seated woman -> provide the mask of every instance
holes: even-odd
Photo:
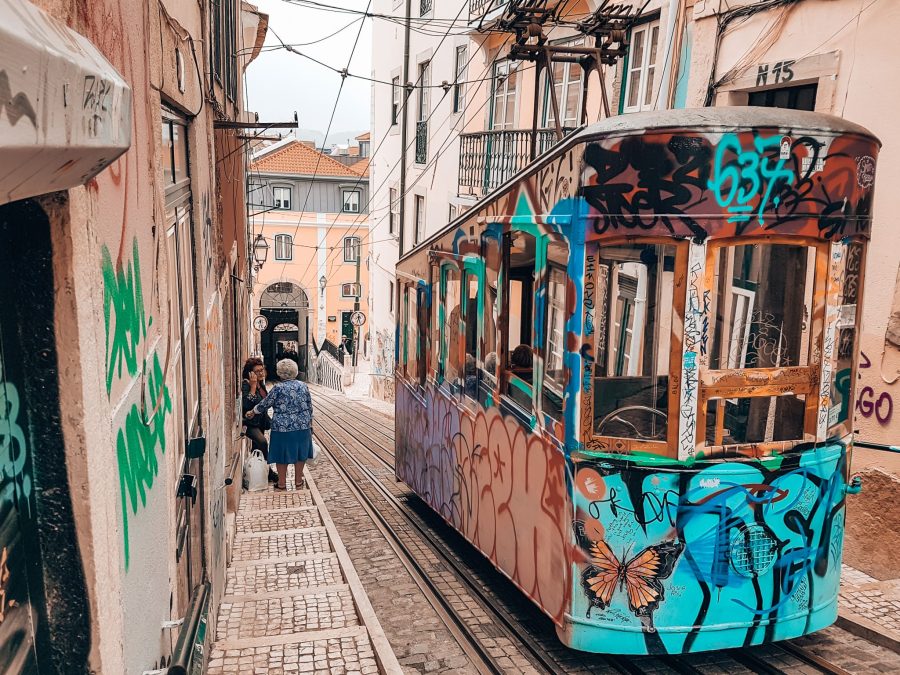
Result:
[[[258,357],[249,357],[245,363],[242,373],[242,412],[245,414],[265,398],[268,393],[266,382],[266,370],[262,359]],[[264,433],[271,427],[268,414],[260,414],[244,418],[244,435],[251,441],[251,449],[259,449],[268,464],[269,444]],[[278,476],[270,467],[269,472],[269,482],[276,482]]]
[[[524,344],[519,344],[512,353],[510,357],[510,369],[513,374],[529,383],[532,383],[533,371],[533,353],[531,347]]]

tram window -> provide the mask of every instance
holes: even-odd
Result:
[[[781,396],[728,399],[712,399],[708,402],[706,425],[706,445],[713,446],[803,440],[804,433],[805,395],[781,395]]]
[[[843,424],[852,419],[850,407],[852,400],[852,384],[855,380],[852,371],[857,335],[857,315],[862,276],[863,248],[862,244],[855,242],[848,244],[844,258],[844,269],[836,335],[837,361],[834,370],[834,381],[832,386],[831,405],[828,418],[829,430],[836,425]]]
[[[445,264],[442,268],[442,287],[443,315],[440,319],[441,343],[441,356],[439,368],[444,381],[451,387],[458,386],[460,371],[460,337],[459,333],[460,319],[460,273],[454,264]]]
[[[541,396],[542,410],[557,420],[562,420],[563,404],[563,396],[565,384],[563,357],[565,350],[566,295],[567,283],[568,245],[561,242],[549,242],[547,252],[547,256],[549,268],[545,325],[543,353],[544,373]]]
[[[676,250],[674,245],[631,244],[600,247],[598,270],[594,416],[594,432],[599,435],[648,441],[666,440],[668,425],[668,378],[673,310],[674,275]]]
[[[534,236],[517,231],[509,237],[506,304],[508,321],[506,339],[506,367],[508,374],[503,393],[528,410],[532,408],[533,355],[531,344],[531,333],[534,297],[534,278],[536,241]]]
[[[424,386],[424,369],[425,365],[423,349],[422,330],[419,319],[419,304],[418,291],[415,286],[409,286],[406,291],[407,302],[406,307],[406,316],[405,320],[406,326],[405,354],[406,358],[406,375],[412,381]]]
[[[478,275],[470,272],[465,275],[464,291],[465,327],[464,336],[465,344],[464,381],[464,393],[473,399],[477,398],[478,378],[478,349],[479,283]]]
[[[709,365],[712,370],[726,369],[792,367],[808,365],[816,248],[808,246],[764,243],[721,247],[715,250],[716,292],[712,300],[714,321]]]
[[[487,406],[496,384],[497,371],[498,323],[499,319],[498,292],[498,275],[501,258],[500,240],[493,236],[486,236],[483,245],[483,258],[485,262],[485,278],[484,319],[483,323],[484,329],[483,341],[484,349],[483,366],[479,383],[479,401]]]

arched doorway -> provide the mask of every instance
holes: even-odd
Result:
[[[275,365],[282,357],[296,358],[302,379],[306,377],[308,359],[309,311],[309,301],[306,292],[296,283],[285,281],[270,284],[260,296],[260,313],[268,319],[268,326],[261,334],[261,347],[265,363],[270,377],[275,378]]]

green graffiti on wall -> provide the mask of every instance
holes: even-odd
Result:
[[[117,432],[116,445],[122,507],[125,566],[127,571],[130,562],[129,515],[135,515],[146,505],[148,496],[159,470],[158,452],[164,455],[166,447],[165,422],[173,407],[158,354],[139,361],[138,349],[147,332],[149,324],[145,318],[137,243],[135,239],[133,247],[133,262],[124,267],[113,265],[108,249],[104,246],[102,252],[102,268],[104,283],[104,315],[106,336],[107,375],[106,384],[109,395],[114,378],[121,377],[123,366],[128,375],[134,377],[140,371],[147,376],[140,403],[132,404]]]
[[[137,348],[140,342],[146,335],[146,330],[137,239],[133,243],[133,263],[129,263],[124,270],[121,266],[114,268],[109,251],[105,245],[102,250],[102,264],[104,284],[104,314],[106,337],[107,371],[106,387],[109,395],[114,377],[121,377],[123,363],[129,376],[134,376],[137,372],[138,363]],[[110,323],[114,316],[115,320],[112,335]]]
[[[16,484],[20,486],[21,495],[27,499],[19,499],[20,507],[30,511],[30,502],[27,498],[32,492],[31,478],[25,471],[27,457],[25,436],[18,419],[20,410],[20,401],[17,389],[11,382],[5,382],[3,378],[2,358],[0,361],[0,514],[4,510],[6,505],[16,501]]]

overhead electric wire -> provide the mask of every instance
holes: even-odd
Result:
[[[342,78],[336,96],[327,128],[325,134],[325,141],[327,142],[337,109],[346,78]],[[317,158],[312,177],[310,181],[301,211],[301,213],[305,212],[310,195],[315,185],[315,180],[323,153],[317,153]],[[365,22],[360,22],[359,30],[350,52],[347,63],[347,68],[349,68],[356,50]],[[269,28],[282,45],[284,43],[274,30]],[[296,236],[300,224],[299,220],[293,234]],[[368,0],[367,9],[371,6],[372,0]],[[282,266],[282,276],[286,265],[286,261]]]
[[[372,161],[380,150],[382,146],[389,137],[391,133],[390,125],[376,148],[371,154],[369,165],[371,166]],[[413,98],[408,90],[403,98],[402,104],[398,110],[398,113],[408,105]],[[324,237],[326,241],[328,235],[336,223],[340,214],[336,214],[335,218],[326,230]],[[448,36],[446,33],[434,49],[432,54],[436,53],[441,47]],[[312,263],[312,256],[300,278],[302,279],[307,274]],[[457,16],[461,15],[464,9],[468,8],[468,3],[464,1],[461,4],[459,12]],[[425,71],[420,70],[416,83],[420,82]],[[353,187],[355,188],[359,186],[361,181],[364,176],[362,174]],[[373,195],[370,194],[366,207],[371,203]],[[474,52],[467,63],[467,67],[474,57]],[[434,113],[436,106],[429,115],[428,120]],[[326,258],[325,265],[329,262]],[[404,91],[406,86],[404,82]],[[358,226],[355,231],[358,231]]]

